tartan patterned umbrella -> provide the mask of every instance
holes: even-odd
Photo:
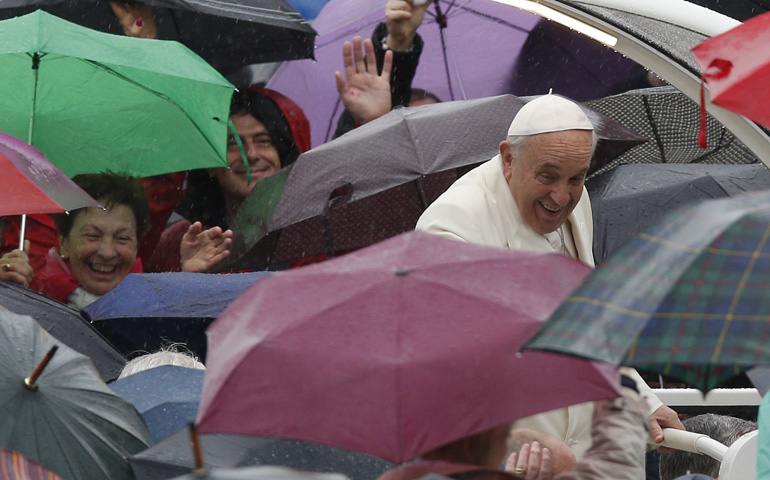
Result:
[[[662,222],[631,240],[589,276],[564,302],[525,347],[566,353],[669,375],[706,391],[757,364],[770,364],[770,294],[770,192],[764,191],[723,199],[706,201],[670,214]]]

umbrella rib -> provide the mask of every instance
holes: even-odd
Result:
[[[647,96],[642,96],[642,100],[647,117],[650,119],[650,126],[653,131],[653,137],[659,149],[661,157],[661,163],[667,163],[665,156],[665,151],[658,130]]]
[[[79,59],[82,61],[91,65],[95,68],[103,70],[141,89],[151,93],[175,106],[185,117],[189,119],[191,123],[205,141],[211,148],[214,153],[219,157],[217,153],[217,148],[208,138],[197,124],[192,119],[186,111],[176,102],[168,96],[150,88],[118,72],[102,63],[86,59]]]

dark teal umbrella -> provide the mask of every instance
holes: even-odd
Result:
[[[704,391],[714,387],[754,365],[770,363],[770,294],[770,192],[764,191],[725,199],[705,201],[670,214],[660,223],[630,241],[585,279],[527,344],[527,348],[554,351],[625,365],[676,377]]]
[[[140,416],[130,404],[113,393],[101,379],[88,358],[63,345],[47,333],[30,317],[0,309],[0,447],[15,450],[67,479],[92,479],[129,480],[134,479],[125,457],[145,449],[149,442],[149,434]],[[53,347],[59,348],[52,358]],[[40,362],[48,357],[48,363]]]

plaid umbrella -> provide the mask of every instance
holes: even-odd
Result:
[[[757,364],[770,364],[770,350],[767,345],[770,334],[770,297],[767,292],[770,275],[770,192],[757,192],[724,199],[706,201],[670,214],[663,222],[641,234],[612,255],[575,290],[528,343],[528,348],[562,352],[670,375],[705,391]]]
[[[0,480],[63,480],[60,476],[43,467],[39,464],[28,459],[24,455],[12,450],[0,449]]]

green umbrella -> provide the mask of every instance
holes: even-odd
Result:
[[[230,101],[234,87],[202,59],[177,42],[132,38],[101,33],[73,24],[41,11],[0,22],[0,130],[27,141],[40,150],[68,176],[110,170],[142,177],[196,168],[226,166],[226,140]]]
[[[89,479],[132,480],[133,476],[126,458],[147,448],[150,437],[146,427],[137,411],[126,401],[116,395],[99,377],[91,361],[83,355],[62,344],[44,330],[30,316],[18,315],[0,307],[0,447],[15,450],[67,479]]]
[[[662,222],[634,238],[614,253],[570,295],[525,347],[566,353],[663,374],[678,378],[704,391],[708,390],[755,365],[770,365],[770,294],[770,192],[764,191],[723,199],[705,201],[669,214]]]

